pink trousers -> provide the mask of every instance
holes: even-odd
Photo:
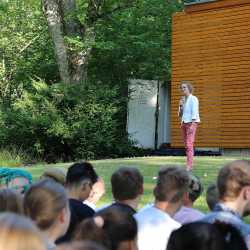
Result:
[[[197,123],[182,123],[181,127],[182,131],[183,139],[185,147],[187,160],[186,164],[187,166],[187,170],[192,170],[193,165],[194,147],[195,136],[197,128]]]

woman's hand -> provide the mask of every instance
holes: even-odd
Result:
[[[179,102],[179,106],[182,107],[184,106],[185,101],[185,97],[182,96]]]

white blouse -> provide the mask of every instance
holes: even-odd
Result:
[[[182,122],[184,123],[188,123],[193,121],[196,122],[200,122],[199,109],[199,102],[197,97],[190,94],[187,98],[184,105],[182,117]]]

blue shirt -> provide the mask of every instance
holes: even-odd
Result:
[[[250,225],[247,224],[243,221],[238,213],[225,206],[224,204],[220,203],[218,203],[215,207],[213,211],[205,216],[201,221],[207,222],[210,223],[214,223],[215,221],[219,221],[230,224],[236,227],[241,233],[245,239],[249,249]]]

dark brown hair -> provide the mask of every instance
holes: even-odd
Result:
[[[143,190],[143,177],[138,169],[133,167],[121,167],[113,173],[111,179],[112,193],[114,198],[119,201],[125,200],[132,199],[136,198],[139,194],[142,194]]]
[[[181,250],[185,249],[200,250],[247,250],[246,244],[241,234],[236,228],[229,224],[225,224],[220,222],[216,222],[212,224],[204,222],[192,222],[184,225],[178,229],[172,232],[167,246],[167,250]]]
[[[21,195],[15,191],[11,189],[6,188],[4,189],[0,189],[0,212],[11,212],[19,214],[23,214],[23,199]]]
[[[137,236],[137,224],[135,219],[133,216],[122,209],[117,207],[109,207],[102,210],[95,215],[95,217],[84,220],[80,225],[77,231],[75,238],[77,240],[89,240],[94,241],[106,247],[110,250],[118,250],[120,244],[124,241],[135,241]]]
[[[78,163],[75,163],[69,167],[66,176],[66,185],[71,186],[79,185],[83,180],[89,180],[93,184],[98,181],[98,176],[91,163],[87,162],[82,162]]]
[[[206,193],[206,201],[208,206],[210,210],[213,210],[215,206],[219,201],[219,197],[217,185],[215,183],[211,183],[208,187]]]

